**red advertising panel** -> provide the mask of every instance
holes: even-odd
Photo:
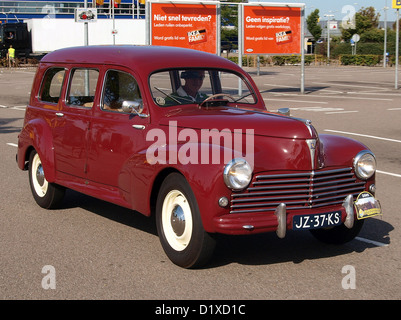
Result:
[[[244,47],[244,54],[301,54],[301,17],[302,13],[300,7],[271,7],[259,5],[244,5],[243,22],[244,37],[243,41]]]
[[[156,2],[151,4],[151,16],[150,20],[151,26],[151,39],[150,43],[153,45],[170,46],[180,47],[194,49],[215,54],[217,53],[217,8],[216,4],[195,3],[173,3],[171,2],[165,3]]]

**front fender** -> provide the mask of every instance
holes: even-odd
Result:
[[[225,208],[221,208],[218,204],[218,200],[223,196],[230,198],[231,192],[224,183],[223,173],[226,162],[230,161],[232,157],[240,156],[234,151],[215,145],[206,146],[209,153],[208,161],[205,156],[202,163],[202,152],[205,152],[205,147],[200,144],[195,144],[191,145],[188,143],[178,147],[165,145],[163,151],[167,156],[166,161],[159,157],[159,161],[154,161],[155,159],[146,156],[146,149],[138,153],[129,159],[120,173],[119,180],[119,187],[123,194],[124,199],[131,204],[132,208],[146,215],[150,215],[152,206],[155,205],[156,197],[161,184],[166,175],[173,171],[181,173],[189,183],[198,203],[203,223],[204,229],[208,232],[214,232],[213,217],[229,213],[229,207]],[[198,154],[196,157],[190,157],[189,153],[182,159],[180,151],[186,149]],[[216,155],[220,153],[220,160],[213,159],[215,163],[212,162],[212,154]],[[170,162],[168,156],[178,151],[178,153],[172,157],[173,161]],[[233,154],[229,160],[227,154]]]
[[[336,166],[347,166],[352,167],[354,158],[360,151],[365,150],[369,150],[369,148],[365,145],[360,142],[350,138],[335,135],[325,134],[320,134],[319,137],[321,142],[323,162],[325,167]]]
[[[214,218],[229,213],[229,206],[223,208],[219,206],[219,200],[221,197],[225,197],[230,201],[231,194],[231,190],[225,185],[223,177],[224,166],[223,164],[205,165],[200,164],[192,166],[191,170],[188,170],[188,166],[182,166],[178,168],[179,170],[185,177],[190,184],[191,188],[195,195],[202,219],[204,229],[208,232],[216,232],[214,224]]]

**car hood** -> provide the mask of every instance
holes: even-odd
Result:
[[[253,134],[257,136],[266,136],[279,138],[298,139],[312,139],[317,137],[317,133],[311,125],[310,121],[276,114],[258,109],[229,107],[215,107],[211,108],[179,108],[169,111],[160,121],[160,125],[173,126],[184,128],[202,129],[231,130],[229,131],[239,130],[243,133],[247,133],[247,130],[253,130]]]

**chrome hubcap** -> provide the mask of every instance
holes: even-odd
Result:
[[[181,206],[177,205],[173,209],[171,217],[171,225],[173,230],[175,234],[179,237],[184,233],[185,227],[185,217],[184,212]]]
[[[42,186],[43,186],[43,185],[45,181],[44,173],[43,168],[41,164],[40,163],[36,171],[36,179],[39,185]]]
[[[32,161],[32,174],[31,172],[32,177],[33,187],[35,192],[39,197],[43,197],[46,195],[48,188],[48,182],[45,177],[43,167],[40,158],[38,154],[35,154]]]

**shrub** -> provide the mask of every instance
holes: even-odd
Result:
[[[342,65],[346,65],[367,66],[373,66],[377,65],[381,62],[382,58],[382,55],[372,55],[366,54],[368,55],[352,55],[347,54],[339,56]]]

